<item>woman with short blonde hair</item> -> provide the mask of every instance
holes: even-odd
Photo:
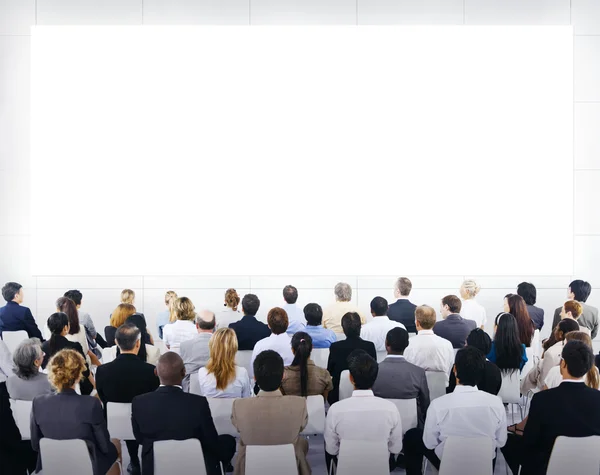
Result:
[[[459,291],[461,296],[462,304],[460,314],[462,318],[475,321],[477,327],[483,329],[487,320],[487,316],[485,308],[475,300],[475,298],[481,290],[481,286],[475,281],[471,279],[468,279],[463,281]]]
[[[180,344],[184,341],[192,339],[197,335],[197,331],[195,323],[196,314],[194,305],[190,299],[186,297],[180,297],[175,300],[173,307],[176,320],[172,323],[167,324],[163,329],[163,339],[167,348],[172,351],[179,353]]]

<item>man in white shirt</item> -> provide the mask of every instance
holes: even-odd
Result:
[[[363,326],[367,321],[365,315],[360,311],[356,305],[351,302],[352,296],[352,289],[350,285],[346,283],[341,282],[335,285],[334,291],[336,302],[326,307],[323,311],[323,327],[331,330],[338,334],[344,333],[341,323],[342,317],[348,313],[354,312],[359,314]]]
[[[192,340],[183,341],[180,345],[180,355],[184,363],[186,371],[186,375],[183,380],[183,387],[184,391],[188,392],[191,377],[196,377],[198,370],[207,364],[210,357],[209,346],[209,342],[215,329],[216,323],[216,318],[214,313],[208,310],[203,310],[198,312],[195,319],[195,323],[198,334]]]
[[[373,317],[372,321],[362,326],[360,335],[362,339],[373,342],[377,352],[386,352],[386,337],[389,331],[394,328],[399,328],[406,329],[403,324],[389,319],[387,316],[388,304],[387,300],[382,297],[376,297],[370,302],[371,313]]]
[[[286,332],[291,336],[297,332],[305,330],[306,322],[303,310],[296,305],[298,297],[298,291],[293,285],[286,285],[283,290],[283,296],[286,303],[282,308],[287,312],[289,324]]]
[[[424,305],[417,307],[415,314],[415,321],[418,335],[409,340],[409,345],[404,352],[404,356],[407,361],[428,371],[442,372],[449,376],[454,360],[454,351],[452,345],[449,341],[434,334],[433,329],[437,319],[435,310],[431,307]]]
[[[291,348],[291,337],[286,333],[289,323],[287,314],[285,310],[279,307],[275,307],[269,311],[267,318],[268,327],[272,331],[271,335],[257,342],[253,350],[250,368],[251,371],[250,378],[254,377],[253,370],[254,362],[257,356],[262,352],[266,350],[274,350],[281,356],[284,362],[284,366],[288,366],[292,364],[294,357]]]
[[[451,436],[468,437],[489,437],[492,441],[493,459],[496,455],[496,449],[505,445],[507,438],[506,413],[501,398],[477,389],[476,383],[482,378],[486,359],[482,352],[476,348],[467,346],[457,352],[454,369],[457,385],[454,392],[435,399],[429,406],[422,436],[418,428],[409,430],[404,437],[406,468],[407,475],[422,474],[422,458],[424,454],[438,470],[447,438]]]
[[[401,420],[397,407],[391,402],[375,396],[371,389],[377,378],[378,370],[377,362],[363,350],[356,350],[348,357],[350,380],[355,388],[352,397],[337,402],[331,406],[327,415],[324,435],[326,452],[326,463],[329,468],[332,461],[337,464],[337,458],[342,440],[376,441],[385,440],[388,446],[389,453],[395,456],[402,450],[403,438]],[[390,471],[395,467],[390,466]]]

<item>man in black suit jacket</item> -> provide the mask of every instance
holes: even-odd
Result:
[[[329,403],[332,404],[339,400],[339,390],[340,378],[342,371],[349,369],[347,358],[354,350],[361,349],[367,352],[372,358],[377,359],[377,354],[374,343],[360,338],[361,322],[360,314],[353,312],[349,312],[343,316],[341,322],[344,333],[347,339],[331,344],[327,368],[332,377],[333,387],[328,396]]]
[[[502,450],[509,466],[515,474],[518,470],[518,465],[522,466],[521,475],[540,475],[545,474],[555,440],[558,436],[577,437],[600,436],[600,392],[585,385],[584,378],[594,363],[594,356],[591,348],[581,341],[571,340],[563,347],[560,368],[563,382],[556,388],[537,393],[533,398],[523,436],[510,435],[507,444]],[[577,461],[575,457],[573,466],[576,473]]]
[[[99,396],[104,405],[104,412],[106,417],[106,403],[131,403],[134,397],[156,390],[159,386],[159,380],[155,373],[154,366],[145,362],[137,356],[141,345],[141,332],[134,324],[125,324],[117,329],[115,340],[120,349],[120,355],[113,361],[98,367],[96,374],[96,385]],[[130,457],[130,464],[127,471],[133,475],[141,473],[138,451],[139,445],[135,440],[126,441],[126,443]]]
[[[205,397],[183,392],[181,385],[185,374],[185,366],[180,356],[172,352],[168,352],[160,357],[157,366],[157,372],[161,386],[156,391],[135,397],[132,403],[132,421],[133,431],[137,441],[142,445],[142,475],[154,475],[153,443],[156,441],[198,439],[201,443],[208,475],[220,475],[219,463],[221,462],[228,466],[235,453],[236,439],[229,435],[217,435],[208,402]]]
[[[260,304],[258,297],[253,294],[246,294],[242,300],[242,308],[244,315],[242,319],[229,325],[229,327],[235,331],[238,341],[238,351],[253,350],[256,343],[260,340],[269,336],[271,332],[268,325],[258,321],[255,316],[257,314]]]
[[[415,322],[415,311],[417,306],[409,301],[408,297],[412,288],[412,283],[407,277],[401,277],[396,282],[394,294],[397,299],[397,301],[389,306],[387,315],[390,319],[403,324],[409,333],[417,333]]]
[[[29,308],[20,305],[23,301],[23,290],[21,285],[15,282],[7,282],[2,289],[2,294],[7,303],[4,307],[0,308],[0,337],[3,331],[16,331],[23,330],[27,332],[29,338],[37,337],[42,341],[44,341],[41,333]]]
[[[454,349],[459,349],[465,346],[467,337],[471,331],[477,327],[476,321],[464,319],[459,315],[462,305],[461,301],[456,295],[449,295],[442,298],[441,309],[441,313],[444,320],[437,322],[433,328],[434,333],[439,336],[446,339],[452,343]]]

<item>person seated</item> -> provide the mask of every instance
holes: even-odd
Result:
[[[195,326],[198,334],[192,339],[182,342],[180,346],[180,354],[184,362],[186,370],[186,376],[183,382],[183,390],[189,393],[190,378],[196,377],[200,368],[205,366],[210,358],[209,345],[212,336],[216,326],[216,321],[215,314],[208,310],[202,310],[195,316]]]
[[[452,345],[450,341],[434,334],[433,329],[437,319],[435,310],[431,307],[424,305],[416,308],[414,318],[416,327],[418,334],[409,340],[409,344],[404,352],[404,356],[407,361],[422,368],[426,371],[442,372],[449,375],[454,362],[454,358],[455,354]]]
[[[195,323],[196,314],[194,305],[190,299],[186,297],[179,297],[174,303],[174,310],[175,322],[166,325],[163,329],[163,335],[165,346],[171,351],[179,353],[181,343],[185,341],[194,339],[197,334]]]
[[[580,331],[589,334],[591,337],[591,331],[584,326],[580,324],[579,320],[581,315],[582,315],[583,309],[582,305],[578,302],[574,300],[568,300],[563,304],[560,315],[561,320],[566,319],[573,319],[577,321],[580,326]]]
[[[114,361],[104,364],[97,369],[96,376],[96,384],[98,395],[104,406],[105,415],[107,403],[131,403],[134,397],[143,394],[156,390],[159,386],[159,381],[154,371],[155,368],[138,357],[142,344],[142,333],[133,323],[126,323],[118,328],[115,337],[120,353]],[[134,440],[127,440],[126,444],[130,457],[130,464],[127,471],[132,475],[141,474],[141,469],[138,454],[139,444]]]
[[[0,337],[3,331],[11,331],[11,332],[23,330],[27,332],[29,338],[37,338],[43,341],[42,334],[37,325],[30,309],[21,305],[24,299],[23,286],[15,282],[8,282],[2,288],[2,295],[7,304],[0,308]]]
[[[147,331],[147,324],[145,319],[140,313],[135,313],[126,319],[125,324],[131,324],[135,326],[140,330],[142,343],[138,352],[137,357],[143,361],[155,366],[157,363],[161,353],[160,349],[158,347],[154,346],[152,338]],[[111,361],[115,359],[120,353],[119,345],[116,345],[107,349]]]
[[[253,350],[257,342],[269,336],[272,333],[267,325],[257,320],[256,316],[260,306],[260,301],[256,295],[252,294],[246,294],[242,300],[242,311],[244,315],[239,321],[230,324],[229,327],[235,331],[238,342],[238,347],[239,351],[244,351]]]
[[[88,342],[89,349],[95,353],[98,358],[102,357],[101,349],[107,346],[102,336],[97,333],[92,319],[88,312],[81,312],[81,307],[83,296],[81,291],[74,289],[65,292],[64,296],[72,300],[75,304],[80,323],[84,328]]]
[[[112,313],[110,317],[110,322],[109,326],[106,326],[104,330],[106,343],[108,347],[112,347],[116,345],[115,339],[116,329],[126,322],[127,318],[136,313],[136,309],[133,305],[125,303],[120,303]]]
[[[360,335],[363,340],[367,341],[371,341],[375,344],[376,351],[381,352],[386,351],[386,336],[391,328],[400,328],[405,329],[404,325],[398,322],[391,320],[387,317],[388,304],[387,300],[382,297],[376,297],[370,302],[371,314],[374,318],[368,323],[362,326]]]
[[[454,349],[459,349],[464,347],[466,342],[467,337],[471,331],[477,328],[477,324],[472,320],[465,319],[459,314],[461,310],[462,304],[461,300],[455,295],[448,295],[443,298],[441,302],[441,307],[440,312],[444,320],[436,322],[433,328],[435,334],[450,341]]]
[[[579,322],[580,326],[585,327],[591,331],[591,338],[594,340],[600,327],[598,308],[591,306],[586,303],[591,293],[592,288],[589,282],[577,279],[571,282],[569,285],[567,292],[567,299],[576,301],[580,303],[582,307],[582,313]],[[554,311],[553,327],[555,329],[561,319],[561,306]]]
[[[153,392],[136,396],[132,402],[132,427],[136,442],[142,446],[142,475],[154,475],[153,445],[155,441],[198,439],[201,443],[207,475],[221,475],[220,463],[228,466],[235,453],[235,438],[229,435],[218,435],[211,414],[209,404],[205,397],[183,392],[181,387],[185,372],[185,366],[180,356],[173,352],[167,352],[160,357],[156,369],[157,376],[160,380],[160,387]]]
[[[549,371],[545,381],[544,389],[552,389],[559,386],[562,381],[562,376],[560,370],[560,365],[554,367]],[[600,376],[598,368],[594,365],[593,365],[584,378],[585,384],[592,389],[600,389]],[[579,330],[581,331],[572,331],[566,334],[565,339],[565,344],[573,340],[581,341],[593,349],[592,341],[589,333]]]
[[[422,474],[422,457],[426,456],[435,468],[439,470],[446,440],[451,436],[474,437],[489,437],[492,441],[493,456],[495,460],[497,447],[503,447],[507,441],[506,422],[506,412],[501,399],[477,388],[477,384],[482,379],[486,360],[484,354],[476,348],[468,346],[457,352],[453,371],[458,383],[453,393],[447,394],[432,401],[427,412],[424,429],[421,435],[418,429],[412,429],[405,434],[406,475]]]
[[[298,332],[291,338],[291,343],[294,359],[291,365],[285,367],[284,375],[281,386],[281,392],[285,395],[292,395],[305,397],[315,395],[322,395],[327,401],[327,394],[333,389],[332,379],[329,373],[326,369],[316,366],[310,358],[312,350],[312,339],[308,333],[302,332]]]
[[[296,303],[298,298],[298,291],[293,285],[286,285],[283,290],[283,296],[285,303],[282,308],[287,312],[289,322],[287,332],[290,337],[298,331],[304,331],[306,324],[304,313]]]
[[[120,297],[120,303],[127,304],[134,306],[135,306],[135,293],[133,290],[129,289],[125,289],[121,292]],[[145,318],[143,314],[137,312],[135,313],[139,315],[143,318]]]
[[[171,317],[173,314],[173,304],[178,297],[177,292],[170,290],[165,293],[164,304],[165,302],[166,309],[158,313],[156,320],[158,338],[162,340],[163,338],[163,330],[164,326],[172,322]]]
[[[415,311],[417,306],[411,302],[410,302],[408,298],[412,289],[412,282],[407,277],[401,277],[396,280],[394,288],[394,296],[397,300],[396,302],[389,305],[387,314],[390,319],[403,324],[409,333],[415,333],[418,331],[415,324]]]
[[[461,310],[460,309],[461,316],[465,319],[475,321],[477,328],[485,329],[484,328],[487,318],[485,307],[484,307],[474,299],[476,298],[482,287],[473,280],[469,279],[463,282],[459,290],[462,301]]]
[[[354,389],[352,397],[340,401],[331,406],[327,415],[324,434],[326,454],[326,463],[329,471],[332,463],[336,465],[341,441],[346,440],[373,441],[386,441],[390,455],[394,457],[401,452],[403,443],[402,423],[398,409],[395,404],[382,398],[375,396],[372,388],[378,376],[378,366],[377,361],[362,350],[356,350],[348,357],[349,377]],[[395,467],[390,463],[390,472]]]
[[[526,305],[527,310],[536,330],[542,330],[544,323],[544,309],[535,306],[537,295],[536,287],[532,283],[522,282],[517,287],[517,295],[522,297]]]
[[[197,376],[200,389],[200,395],[211,398],[245,398],[251,396],[251,384],[247,370],[243,367],[236,365],[235,360],[238,349],[237,337],[231,328],[222,328],[217,330],[209,341],[209,359],[206,365],[198,370]]]
[[[346,339],[332,344],[330,348],[327,369],[332,378],[333,388],[329,393],[328,398],[329,403],[333,404],[339,400],[339,389],[341,373],[349,368],[347,358],[354,350],[361,349],[367,352],[372,358],[377,359],[377,354],[373,342],[367,341],[360,338],[361,324],[361,318],[359,314],[350,312],[344,315],[341,322]]]
[[[299,435],[306,426],[308,421],[308,413],[305,399],[297,396],[284,396],[279,389],[282,381],[284,370],[284,363],[280,354],[272,350],[267,350],[258,354],[253,364],[255,379],[260,390],[255,398],[236,399],[233,403],[231,421],[240,434],[239,444],[234,473],[238,475],[245,475],[246,449],[247,445],[275,445],[294,444],[298,470],[298,475],[310,475],[311,470],[306,458],[308,450],[308,441]]]
[[[85,441],[90,453],[94,475],[117,475],[121,472],[117,461],[121,447],[110,439],[100,400],[95,397],[77,394],[75,389],[86,368],[85,361],[80,352],[69,349],[64,349],[55,354],[49,361],[49,381],[58,393],[37,396],[33,401],[31,416],[31,444],[36,452],[40,453],[40,439],[47,438],[58,440],[81,439]],[[41,455],[38,459],[37,471],[42,470]]]
[[[307,323],[304,331],[311,336],[313,344],[313,348],[318,349],[330,348],[331,345],[337,341],[337,337],[333,331],[322,326],[323,311],[320,305],[316,303],[309,303],[304,308],[304,315]]]
[[[237,322],[242,318],[242,314],[239,312],[238,307],[241,300],[236,290],[232,288],[226,290],[224,298],[224,305],[226,309],[219,312],[216,318],[217,322],[216,327],[217,329],[224,328],[228,328],[231,323]]]
[[[357,313],[360,317],[361,325],[366,323],[367,319],[358,308],[356,305],[351,302],[352,296],[352,289],[350,285],[346,283],[340,282],[334,287],[335,302],[324,309],[323,324],[324,328],[328,328],[336,333],[341,333],[343,329],[341,324],[341,320],[346,313]]]
[[[504,299],[504,312],[509,313],[516,318],[520,342],[528,348],[531,346],[535,330],[535,326],[529,315],[525,301],[521,296],[514,294],[507,294]]]
[[[521,371],[529,359],[526,354],[526,346],[520,342],[518,332],[517,322],[513,315],[503,312],[495,318],[495,334],[491,349],[487,357],[489,361],[497,365],[499,369],[505,373],[509,373],[517,370]]]
[[[44,357],[40,340],[36,338],[32,338],[22,341],[13,353],[14,375],[9,376],[6,382],[7,389],[11,399],[31,401],[38,395],[51,393],[52,389],[46,374],[40,372]]]
[[[562,436],[579,438],[600,435],[600,391],[587,387],[583,380],[594,364],[594,356],[590,347],[582,341],[571,340],[562,349],[562,358],[560,362],[560,370],[563,381],[558,387],[537,393],[532,398],[528,419],[522,436],[510,434],[508,442],[502,451],[509,467],[516,474],[521,464],[521,475],[541,475],[546,473],[549,460],[556,438]],[[577,473],[577,461],[573,460],[574,473]]]
[[[84,352],[87,364],[89,365],[100,366],[100,362],[96,354],[90,350],[88,343],[85,329],[80,323],[78,314],[75,303],[69,298],[65,297],[60,297],[56,303],[56,308],[57,312],[63,312],[68,316],[69,322],[69,333],[65,336],[69,341],[78,342],[81,346]]]
[[[253,368],[253,364],[258,354],[266,350],[273,350],[280,354],[286,366],[291,365],[294,359],[291,349],[291,338],[286,332],[288,325],[288,318],[286,312],[282,308],[276,307],[270,310],[267,317],[268,326],[271,331],[271,335],[257,342],[253,350],[251,361],[251,368]]]

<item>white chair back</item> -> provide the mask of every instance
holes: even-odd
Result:
[[[380,363],[387,357],[387,352],[385,351],[378,351],[377,354],[377,362]]]
[[[345,439],[341,441],[336,475],[389,475],[389,460],[388,445],[386,440],[378,441],[371,441],[351,440]]]
[[[198,439],[188,439],[183,441],[175,440],[157,441],[153,443],[154,463],[154,475],[170,475],[174,474],[181,475],[207,475],[201,443]]]
[[[28,338],[27,332],[23,330],[17,331],[2,331],[2,339],[5,343],[8,350],[11,354],[15,351],[19,344],[24,340]]]
[[[86,443],[82,439],[56,440],[43,437],[40,441],[40,451],[43,471],[43,475],[63,475],[67,473],[77,473],[77,475],[93,475],[93,471],[92,464]]]
[[[498,396],[502,399],[503,403],[508,404],[521,404],[520,376],[520,372],[518,370],[507,373],[502,372],[502,384]]]
[[[466,438],[454,436],[450,436],[446,441],[440,466],[439,475],[462,475],[466,474],[489,475],[493,474],[492,462],[493,456],[493,449],[492,440],[487,437]]]
[[[547,471],[547,475],[562,475],[575,472],[579,475],[597,475],[600,471],[600,436],[595,436],[576,438],[561,436],[556,438],[549,462]]]
[[[313,349],[311,353],[311,358],[315,364],[317,366],[322,368],[327,369],[328,360],[329,356],[329,348],[319,348],[317,349]]]
[[[337,340],[338,341],[342,341],[346,339],[346,335],[342,332],[343,333],[335,333]]]
[[[30,440],[31,437],[30,432],[30,422],[32,406],[32,401],[18,400],[12,400],[11,398],[10,403],[13,414],[14,419],[23,440]]]
[[[535,360],[536,358],[534,353],[535,353],[533,348],[526,348],[526,355],[528,359],[527,363],[525,364],[523,368],[520,372],[521,379],[525,377],[534,366],[535,364]]]
[[[400,414],[403,434],[404,434],[409,430],[417,427],[418,423],[418,419],[417,402],[416,397],[412,399],[389,399],[389,401],[395,404]]]
[[[252,354],[252,350],[245,350],[243,351],[238,351],[236,355],[235,360],[236,365],[243,367],[247,370],[249,376],[253,375],[253,370],[251,366]]]
[[[123,440],[135,440],[132,427],[131,416],[131,403],[120,403],[108,402],[106,405],[108,431],[111,438]]]
[[[533,355],[537,357],[537,358],[541,358],[542,354],[542,344],[541,339],[540,330],[536,329],[533,334],[532,341],[530,346],[533,351]]]
[[[343,370],[340,376],[339,395],[339,400],[342,400],[351,397],[354,389],[352,384],[349,378],[349,370]]]
[[[326,416],[325,415],[325,402],[323,396],[319,395],[312,396],[307,396],[307,402],[308,422],[306,428],[300,433],[303,435],[309,435],[324,434]]]
[[[428,385],[430,396],[431,401],[446,394],[446,389],[448,380],[448,376],[443,372],[426,371],[426,377]]]
[[[228,434],[238,438],[239,433],[231,421],[232,409],[234,398],[207,398],[210,408],[214,424],[218,434],[223,435]]]
[[[298,470],[297,465],[294,448],[292,444],[276,445],[264,446],[250,445],[246,447],[245,475],[286,474],[297,474]]]
[[[114,347],[107,347],[102,349],[102,363],[105,364],[113,361],[116,357],[116,346],[112,346]]]
[[[198,395],[202,395],[201,392],[200,383],[198,378],[198,374],[197,372],[190,375],[189,384],[189,391],[190,393]]]

